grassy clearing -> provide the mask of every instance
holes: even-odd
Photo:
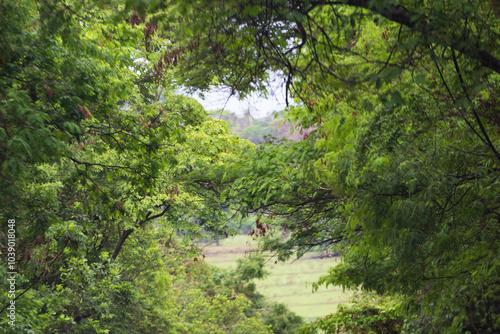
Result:
[[[270,271],[270,275],[263,280],[256,282],[258,291],[263,294],[269,299],[287,304],[292,310],[303,317],[307,321],[335,312],[338,304],[348,302],[351,296],[350,292],[344,292],[338,287],[320,287],[317,292],[313,293],[311,284],[316,281],[321,275],[326,274],[329,268],[338,264],[339,259],[334,257],[320,259],[319,253],[312,253],[301,259],[284,263],[275,263],[274,259],[270,257],[266,267]],[[219,241],[220,246],[213,244],[203,247],[206,262],[225,268],[236,268],[236,260],[245,257],[257,243],[246,236],[236,236]]]

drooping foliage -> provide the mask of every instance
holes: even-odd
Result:
[[[381,294],[397,294],[409,329],[419,332],[494,332],[500,329],[498,291],[500,132],[498,109],[500,63],[498,51],[500,20],[496,1],[281,1],[170,1],[171,6],[190,12],[187,31],[182,24],[170,27],[176,32],[185,31],[176,42],[180,45],[201,41],[185,53],[180,72],[195,88],[208,88],[199,82],[220,82],[244,93],[259,89],[267,71],[283,71],[287,89],[299,104],[288,109],[287,120],[314,130],[300,143],[273,143],[258,147],[235,167],[228,167],[226,180],[233,182],[232,188],[223,193],[223,199],[238,198],[232,203],[241,210],[261,213],[256,227],[263,233],[274,226],[275,238],[269,237],[266,247],[286,258],[298,247],[299,255],[314,245],[330,245],[341,252],[344,262],[320,280],[320,284],[340,284],[348,288],[358,287]],[[230,67],[245,80],[225,75]],[[237,57],[252,54],[252,60],[242,63]],[[196,64],[197,60],[208,54],[207,63]],[[280,230],[291,234],[286,240],[281,237]]]

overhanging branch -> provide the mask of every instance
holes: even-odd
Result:
[[[315,1],[311,2],[312,8],[327,5],[345,5],[365,9],[378,14],[393,22],[399,23],[415,31],[426,34],[434,30],[430,26],[429,22],[424,18],[417,18],[417,15],[401,5],[397,4],[387,4],[386,6],[376,9],[371,0],[346,0],[344,1]],[[466,47],[458,45],[463,41],[453,40],[455,41],[446,41],[449,47],[464,54],[480,63],[484,67],[488,68],[500,74],[500,59],[487,51],[478,47]],[[450,18],[448,22],[453,22],[454,20]]]

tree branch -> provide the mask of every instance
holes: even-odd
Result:
[[[374,8],[372,0],[346,0],[344,1],[315,1],[311,2],[312,7],[328,5],[345,5],[369,10],[382,16],[391,21],[402,24],[414,31],[426,34],[433,30],[429,23],[426,19],[417,18],[418,16],[403,6],[398,4],[388,4],[382,8]],[[464,54],[473,59],[477,60],[481,65],[494,71],[495,72],[500,74],[500,59],[487,51],[479,48],[468,48],[459,45],[459,41],[445,41],[451,48]],[[450,18],[449,23],[454,21]]]
[[[166,214],[170,208],[170,205],[166,205],[163,211],[155,215],[151,216],[151,212],[149,212],[146,216],[144,220],[139,220],[135,227],[135,228],[131,228],[124,231],[123,232],[120,237],[117,245],[116,246],[112,256],[112,260],[115,260],[121,251],[123,245],[127,239],[133,232],[135,229],[142,226],[147,222],[153,220],[162,216]]]
[[[476,109],[473,104],[469,94],[465,85],[465,82],[462,76],[460,68],[458,64],[456,56],[454,50],[452,53],[452,57],[455,68],[463,90],[465,95],[467,99],[471,105],[472,112],[476,121],[477,122],[487,144],[495,155],[495,156],[500,162],[500,153],[496,149],[488,135],[484,127],[478,114]]]

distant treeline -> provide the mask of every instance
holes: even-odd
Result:
[[[218,110],[210,113],[217,119],[222,119],[228,123],[233,134],[250,141],[256,145],[262,143],[269,137],[298,141],[304,138],[307,134],[298,130],[294,129],[294,124],[284,121],[281,116],[281,112],[276,112],[264,118],[254,118],[250,112],[243,116],[239,116],[226,110]]]

